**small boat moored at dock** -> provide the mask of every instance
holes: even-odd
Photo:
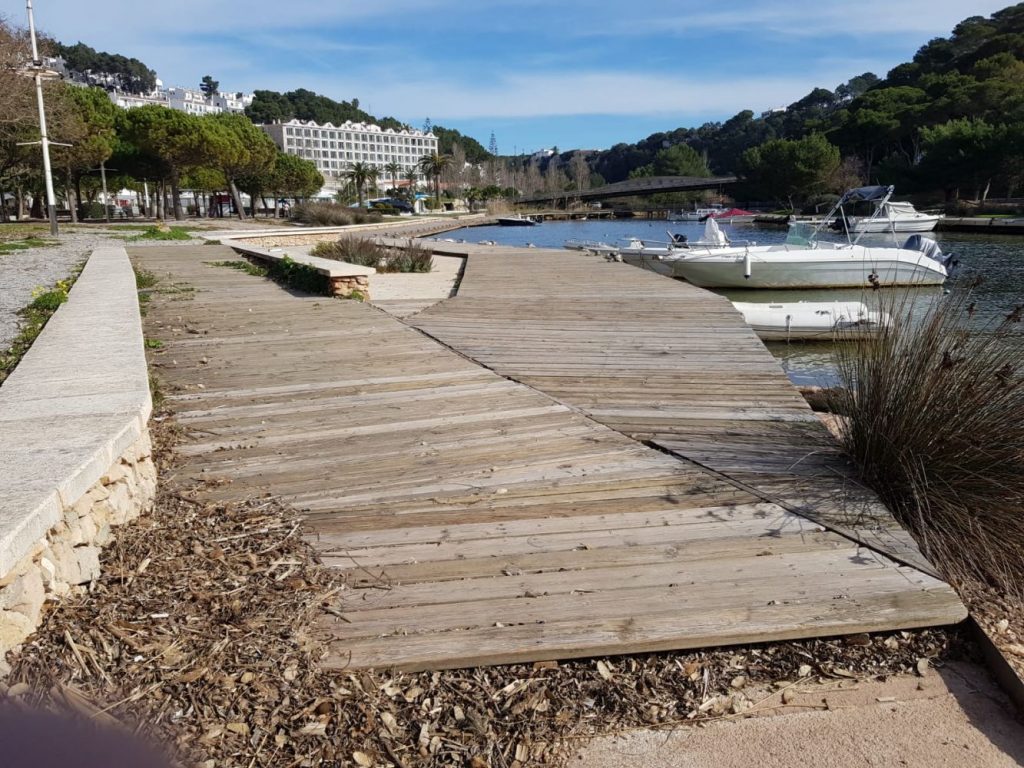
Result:
[[[501,226],[535,226],[541,223],[536,217],[524,216],[520,214],[497,218],[497,223]]]
[[[762,303],[732,302],[734,307],[743,315],[745,321],[763,341],[816,341],[861,340],[876,337],[889,325],[890,319],[886,313],[871,310],[862,302],[784,302]]]
[[[910,202],[887,201],[879,205],[878,215],[867,217],[851,217],[846,220],[851,231],[857,233],[879,233],[894,232],[907,233],[932,231],[943,217],[939,214],[931,214],[917,211]],[[842,221],[836,221],[836,228],[842,229]]]
[[[859,243],[864,233],[857,233],[854,238],[846,228],[847,243],[818,239],[825,222],[838,217],[840,221],[847,221],[843,206],[862,201],[878,203],[873,218],[877,220],[893,191],[892,186],[858,188],[847,191],[824,220],[812,229],[805,223],[792,223],[786,244],[733,247],[678,252],[660,257],[665,266],[659,272],[686,279],[697,286],[717,288],[827,288],[917,285],[942,285],[955,263],[950,255],[945,255],[934,241],[919,234],[913,235],[901,244],[894,238],[893,246],[866,246]]]

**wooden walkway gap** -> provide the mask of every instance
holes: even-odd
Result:
[[[807,410],[762,346],[720,302],[672,283],[655,286],[625,270],[606,280],[597,264],[558,261],[562,254],[508,254],[472,253],[458,295],[409,318],[423,333],[367,304],[294,294],[269,281],[207,263],[234,258],[226,247],[138,248],[131,256],[162,281],[195,289],[155,294],[149,305],[145,332],[165,345],[151,354],[156,373],[173,393],[167,400],[187,434],[174,483],[212,500],[276,494],[302,510],[323,560],[345,577],[346,587],[322,625],[332,648],[328,666],[424,669],[733,644],[953,623],[966,612],[944,582],[764,499],[772,482],[791,493],[788,473],[771,474],[768,458],[753,467],[751,489],[649,445],[680,437],[683,457],[702,441],[716,449],[723,422],[765,429],[772,424],[814,425]],[[757,434],[736,435],[728,454],[742,467],[764,451]],[[653,334],[660,304],[678,316],[668,332]],[[721,472],[724,458],[700,454]]]

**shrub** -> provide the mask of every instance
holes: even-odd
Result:
[[[837,345],[835,356],[843,387],[834,390],[832,410],[846,415],[840,432],[844,448],[855,463],[864,482],[874,489],[913,533],[924,551],[952,581],[979,580],[1019,596],[1024,588],[1024,336],[1020,328],[1024,305],[987,323],[977,319],[970,289],[933,301],[922,318],[914,318],[908,305],[891,307],[892,324],[875,340]]]
[[[321,242],[312,250],[312,255],[362,266],[372,267],[383,273],[430,273],[433,267],[432,254],[421,246],[412,244],[402,249],[385,248],[372,240],[364,238],[346,237],[333,242]]]
[[[286,285],[308,293],[323,295],[330,295],[328,279],[314,268],[295,261],[286,255],[281,260],[271,262],[268,266],[268,273],[270,277]]]
[[[331,202],[322,202],[318,203],[300,203],[293,206],[290,213],[291,220],[312,226],[346,226],[354,224],[373,223],[381,221],[380,213],[349,207]]]
[[[160,229],[155,226],[149,226],[138,238],[142,239],[164,241],[168,241],[191,240],[191,236],[185,228],[181,227],[171,227],[165,230]]]

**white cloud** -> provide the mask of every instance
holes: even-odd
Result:
[[[429,115],[439,120],[483,118],[519,118],[596,115],[643,116],[662,115],[712,116],[729,115],[746,108],[764,108],[791,103],[804,95],[821,80],[841,82],[843,75],[815,72],[804,78],[751,77],[740,80],[686,79],[605,71],[601,72],[512,74],[495,81],[465,83],[421,80],[379,83],[372,92],[373,107],[378,114]],[[337,84],[322,79],[310,86],[329,94]]]
[[[603,22],[588,23],[585,16],[581,28],[593,35],[631,33],[635,34],[674,33],[698,34],[708,32],[761,30],[775,34],[828,39],[840,34],[879,36],[911,36],[948,35],[954,26],[969,15],[988,15],[1007,6],[1007,0],[971,0],[970,4],[959,0],[861,0],[854,2],[835,0],[748,0],[731,4],[687,3],[672,3],[623,20],[613,28]]]

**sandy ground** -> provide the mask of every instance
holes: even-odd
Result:
[[[778,691],[756,708],[760,714],[747,718],[714,722],[705,727],[682,726],[672,731],[637,731],[596,739],[583,747],[572,764],[592,768],[621,768],[628,765],[649,768],[791,768],[802,765],[820,768],[861,768],[865,766],[900,766],[908,768],[998,768],[1024,765],[1024,727],[1012,708],[984,670],[971,664],[954,664],[939,672],[931,670],[923,677],[901,677],[882,682],[839,681],[835,683],[794,686],[795,696],[784,706]]]

